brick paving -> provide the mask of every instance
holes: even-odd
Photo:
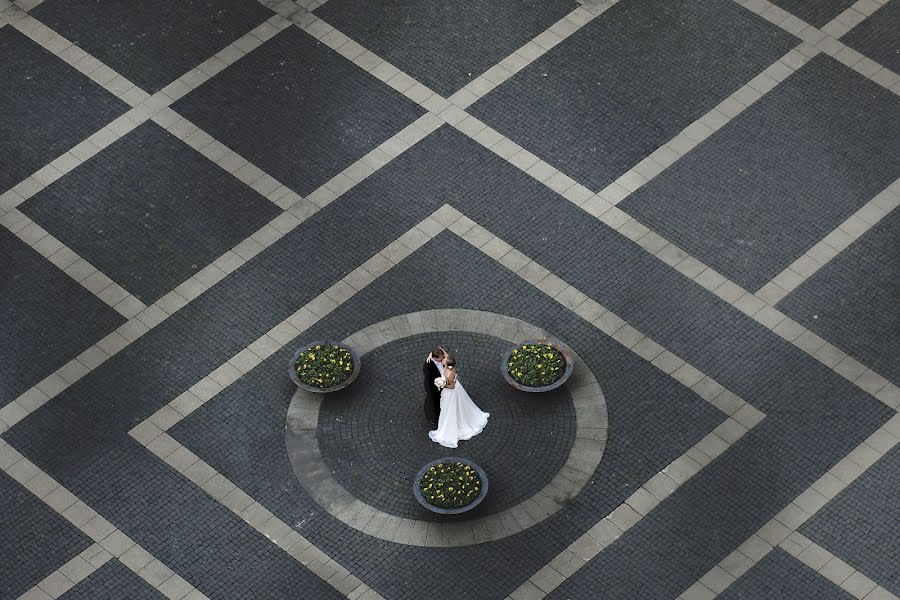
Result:
[[[896,495],[900,433],[898,248],[900,77],[896,72],[896,2],[614,1],[525,3],[200,0],[150,3],[0,0],[0,108],[0,315],[0,597],[93,598],[528,599],[897,598],[900,542]],[[456,352],[465,388],[491,417],[485,432],[451,452],[481,464],[492,481],[487,500],[469,515],[435,516],[417,504],[410,491],[418,467],[448,452],[427,441],[419,363],[437,341]],[[498,361],[512,340],[538,329],[562,340],[577,353],[576,377],[547,395],[518,393],[502,380]],[[362,351],[362,374],[351,386],[304,406],[286,372],[300,343],[342,338]],[[298,437],[292,419],[314,419]]]

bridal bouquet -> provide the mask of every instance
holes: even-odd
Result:
[[[443,377],[438,377],[434,380],[434,384],[439,390],[443,390],[447,383],[447,380]]]

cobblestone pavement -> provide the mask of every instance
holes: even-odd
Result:
[[[409,600],[900,598],[900,27],[900,0],[458,0],[157,0],[0,0],[0,291],[0,598],[269,598]],[[451,452],[481,464],[491,480],[487,499],[471,513],[452,517],[431,515],[412,498],[412,480],[420,467],[448,452],[427,441],[419,365],[436,342],[458,355],[462,381],[491,418],[485,432]],[[499,358],[516,341],[550,335],[572,348],[576,370],[564,388],[543,395],[518,392],[502,381]],[[322,396],[297,391],[286,368],[300,344],[343,339],[362,356],[362,374],[348,389]]]

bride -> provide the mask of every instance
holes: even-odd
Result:
[[[456,448],[459,440],[467,440],[479,434],[485,427],[490,414],[480,410],[467,393],[457,377],[456,361],[454,357],[447,353],[443,361],[443,374],[446,384],[441,391],[440,400],[440,412],[437,429],[429,432],[429,436],[432,441],[449,448]]]

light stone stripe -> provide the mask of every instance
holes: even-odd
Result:
[[[898,179],[849,217],[835,229],[812,247],[757,292],[757,296],[764,297],[767,304],[774,305],[802,284],[841,252],[875,226],[881,219],[900,206],[900,179]]]
[[[94,543],[19,597],[19,600],[44,600],[57,598],[86,578],[112,558],[111,554],[98,544]]]
[[[821,28],[822,32],[836,39],[840,38],[851,30],[889,1],[890,0],[859,0],[845,10]]]
[[[25,595],[30,598],[58,597],[105,562],[114,557],[166,596],[173,599],[200,600],[207,597],[161,562],[16,450],[7,442],[0,437],[0,468],[48,506],[96,542],[90,548],[49,576]]]
[[[759,15],[775,25],[796,36],[871,80],[896,94],[900,95],[900,75],[844,44],[823,30],[834,31],[842,35],[852,27],[858,25],[863,19],[856,17],[846,17],[843,13],[829,23],[821,30],[813,26],[766,0],[735,0],[738,4]],[[856,11],[855,5],[852,9]],[[863,17],[867,16],[859,13]]]
[[[897,598],[824,549],[813,543],[797,531],[801,526],[895,446],[900,440],[900,415],[894,415],[891,419],[834,466],[698,581],[679,596],[680,600],[709,600],[714,598],[766,556],[775,546],[779,546],[858,598],[879,599]]]

